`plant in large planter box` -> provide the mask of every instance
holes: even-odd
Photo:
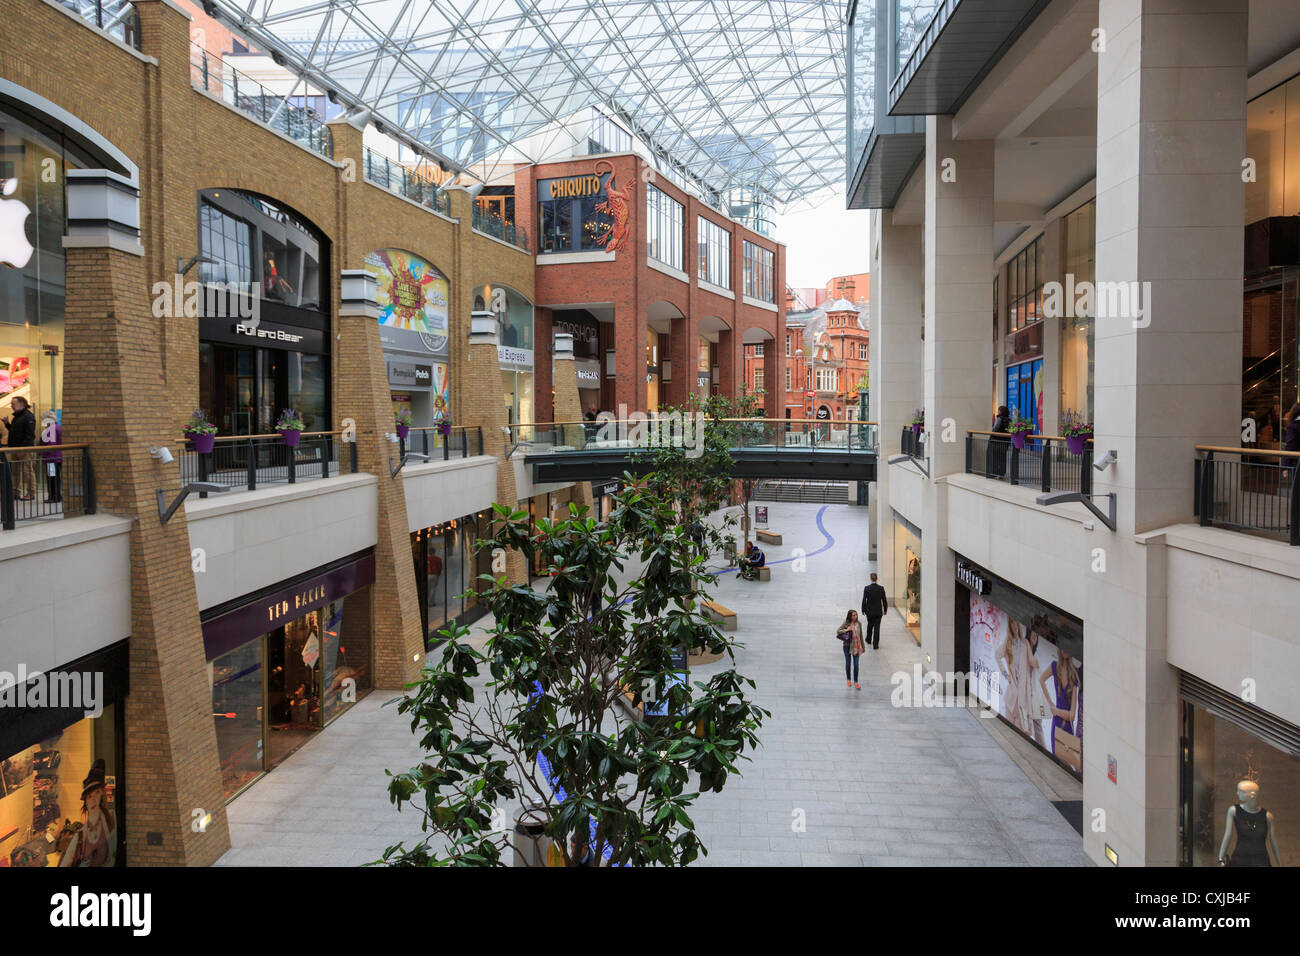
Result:
[[[395,412],[395,425],[396,433],[399,438],[405,440],[409,434],[412,420],[411,414],[408,409],[403,408]]]
[[[185,436],[191,443],[195,452],[201,454],[208,454],[212,452],[217,431],[217,427],[206,418],[206,412],[201,409],[195,409],[183,429]]]
[[[444,627],[440,660],[428,664],[398,703],[425,755],[418,765],[389,777],[391,802],[420,813],[424,835],[412,846],[389,846],[379,863],[392,866],[507,865],[512,834],[505,808],[523,804],[533,808],[553,857],[570,867],[603,860],[610,865],[687,865],[705,851],[690,814],[701,795],[722,790],[758,743],[757,733],[768,714],[747,696],[755,684],[734,670],[734,640],[701,613],[700,602],[715,584],[690,535],[698,503],[725,500],[729,471],[708,474],[704,463],[732,448],[735,428],[719,416],[709,424],[706,453],[687,458],[689,450],[659,445],[647,453],[666,469],[638,485],[631,476],[603,523],[573,504],[564,520],[538,518],[533,529],[526,513],[494,505],[498,530],[479,546],[521,552],[530,567],[540,558],[548,578],[544,589],[497,580],[479,598],[494,620],[485,647],[460,626]],[[693,646],[724,655],[729,664],[695,683],[681,667],[683,652]],[[701,407],[717,412],[724,406],[710,398]],[[688,474],[696,487],[688,491],[679,484]]]
[[[1018,449],[1024,449],[1026,436],[1033,433],[1034,427],[1033,420],[1020,416],[1018,412],[1013,414],[1007,430],[1011,435],[1012,445]]]
[[[1065,437],[1067,448],[1070,454],[1077,455],[1082,454],[1088,440],[1092,438],[1094,433],[1093,424],[1085,419],[1084,415],[1068,409],[1062,417],[1061,434]]]
[[[276,429],[280,434],[285,445],[292,448],[298,445],[304,424],[300,415],[295,409],[284,409],[281,414],[276,425]]]

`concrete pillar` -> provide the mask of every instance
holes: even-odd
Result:
[[[880,580],[890,599],[896,601],[904,594],[904,582],[894,580],[894,520],[889,504],[889,456],[900,453],[900,430],[911,421],[915,409],[923,403],[921,338],[922,298],[924,283],[922,227],[917,225],[895,225],[891,210],[882,210],[873,217],[871,272],[873,279],[870,342],[871,415],[879,424],[880,450],[874,494]]]
[[[1162,547],[1134,536],[1191,517],[1194,444],[1240,445],[1242,264],[1248,0],[1176,4],[1151,0],[1100,0],[1099,25],[1107,40],[1098,62],[1095,426],[1097,455],[1115,448],[1119,462],[1094,477],[1094,493],[1118,495],[1118,533],[1099,527],[1091,543],[1106,555],[1106,571],[1088,576],[1087,593],[1084,803],[1086,814],[1105,810],[1106,831],[1084,827],[1084,847],[1090,857],[1103,863],[1106,843],[1115,849],[1123,865],[1173,865],[1177,860],[1179,714],[1176,671],[1166,663],[1166,580]],[[1107,756],[1117,758],[1118,783],[1107,780]],[[1128,308],[1117,308],[1120,288],[1130,295]],[[1130,300],[1136,284],[1142,314]],[[1116,294],[1103,312],[1108,289]]]
[[[409,529],[402,473],[393,478],[390,473],[399,460],[399,446],[387,438],[396,430],[379,330],[376,279],[368,270],[342,271],[337,328],[339,354],[349,358],[339,364],[334,388],[341,423],[353,422],[359,470],[377,475],[377,542],[375,550],[376,579],[372,589],[374,685],[378,688],[398,689],[417,678],[424,656],[425,644],[409,537]]]
[[[925,416],[930,475],[924,494],[921,578],[922,647],[930,667],[949,672],[954,666],[953,604],[955,597],[955,563],[947,541],[945,476],[965,471],[965,431],[987,427],[992,395],[990,372],[992,357],[989,311],[993,300],[994,250],[993,246],[994,146],[992,141],[957,141],[952,139],[952,118],[948,116],[927,117],[924,243],[925,305],[924,378]]]
[[[165,525],[160,522],[156,494],[160,488],[169,503],[182,491],[179,467],[152,459],[149,447],[173,444],[176,436],[156,318],[152,314],[140,230],[138,190],[127,178],[102,170],[75,170],[67,173],[68,234],[65,238],[67,284],[64,383],[64,442],[88,444],[95,474],[99,510],[133,519],[130,537],[132,614],[129,654],[130,692],[126,699],[125,718],[130,750],[126,775],[126,853],[132,866],[210,865],[230,847],[206,662],[185,512],[182,506]],[[193,828],[196,809],[212,816],[202,833]]]

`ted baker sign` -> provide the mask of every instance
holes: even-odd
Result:
[[[306,589],[293,595],[291,599],[284,599],[271,603],[267,608],[267,622],[273,624],[289,616],[293,618],[299,617],[325,599],[327,595],[327,588],[323,583]]]

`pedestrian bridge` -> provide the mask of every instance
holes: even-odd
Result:
[[[652,470],[652,449],[665,444],[701,447],[705,434],[696,422],[683,422],[680,418],[632,419],[510,425],[509,455],[524,455],[535,483],[606,480],[621,477],[626,471],[638,476]],[[875,422],[759,418],[703,420],[703,429],[724,429],[730,440],[733,462],[732,477],[743,479],[771,478],[875,481],[879,431]]]

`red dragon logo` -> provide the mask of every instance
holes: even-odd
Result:
[[[606,186],[606,199],[596,204],[595,209],[602,214],[609,215],[613,220],[595,240],[608,252],[616,252],[625,247],[630,237],[629,230],[630,211],[629,204],[635,183],[629,183],[623,190],[615,190],[614,165],[607,160],[600,160],[595,167],[596,176],[600,176],[605,171],[609,172],[610,177]]]

